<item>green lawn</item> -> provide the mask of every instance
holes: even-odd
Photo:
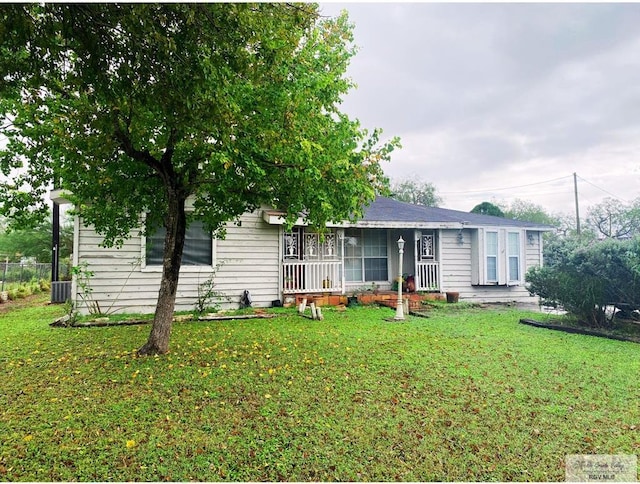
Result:
[[[343,312],[324,310],[325,322],[310,321],[284,309],[281,317],[271,319],[175,324],[170,355],[139,359],[134,352],[146,339],[149,326],[52,329],[47,324],[62,312],[61,306],[39,306],[0,313],[0,481],[270,480],[541,481],[564,480],[564,459],[567,454],[640,454],[640,345],[539,329],[517,324],[521,317],[541,317],[511,309],[485,310],[442,305],[428,319],[410,317],[404,324],[383,321],[394,314],[391,309],[355,308]]]

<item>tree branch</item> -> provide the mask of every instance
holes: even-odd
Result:
[[[115,124],[114,139],[120,143],[120,147],[124,153],[134,160],[143,163],[151,168],[165,178],[166,174],[163,168],[163,164],[153,157],[148,150],[141,151],[135,148],[129,136],[124,132],[122,130],[116,120]]]
[[[175,146],[177,134],[177,130],[175,128],[171,128],[167,141],[166,149],[164,153],[161,158],[160,162],[163,166],[167,167],[167,166],[171,165],[172,158],[175,150]]]

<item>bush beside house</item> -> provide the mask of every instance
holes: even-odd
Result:
[[[636,312],[640,307],[640,239],[592,241],[585,243],[570,238],[556,241],[547,245],[544,267],[534,267],[527,274],[526,278],[531,293],[540,296],[543,304],[562,307],[569,312],[578,316],[584,324],[597,327],[612,327],[615,323],[615,316],[621,314],[626,317],[638,316]],[[610,311],[613,307],[618,311]]]

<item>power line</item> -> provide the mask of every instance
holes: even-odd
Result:
[[[477,193],[481,193],[521,188],[522,188],[544,184],[566,179],[573,177],[570,175],[549,180],[533,183],[522,185],[507,187],[489,189],[475,190],[464,191],[452,192],[439,192],[443,195],[468,194]]]
[[[580,176],[577,177],[582,181],[583,181],[609,195],[618,200],[628,203],[628,200],[621,198],[589,181]]]
[[[569,193],[568,189],[566,188],[551,189],[535,190],[521,190],[517,192],[518,198],[529,197],[536,197],[548,195],[555,195]],[[447,197],[453,199],[461,199],[466,198],[471,194],[467,193],[457,193],[453,194],[449,191]],[[483,191],[479,191],[478,194],[485,192]],[[501,196],[505,196],[508,194],[501,194]],[[440,192],[436,193],[445,195],[441,192]]]

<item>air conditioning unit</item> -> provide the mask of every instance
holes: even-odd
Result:
[[[51,283],[51,303],[63,303],[71,298],[71,281],[55,281]]]

